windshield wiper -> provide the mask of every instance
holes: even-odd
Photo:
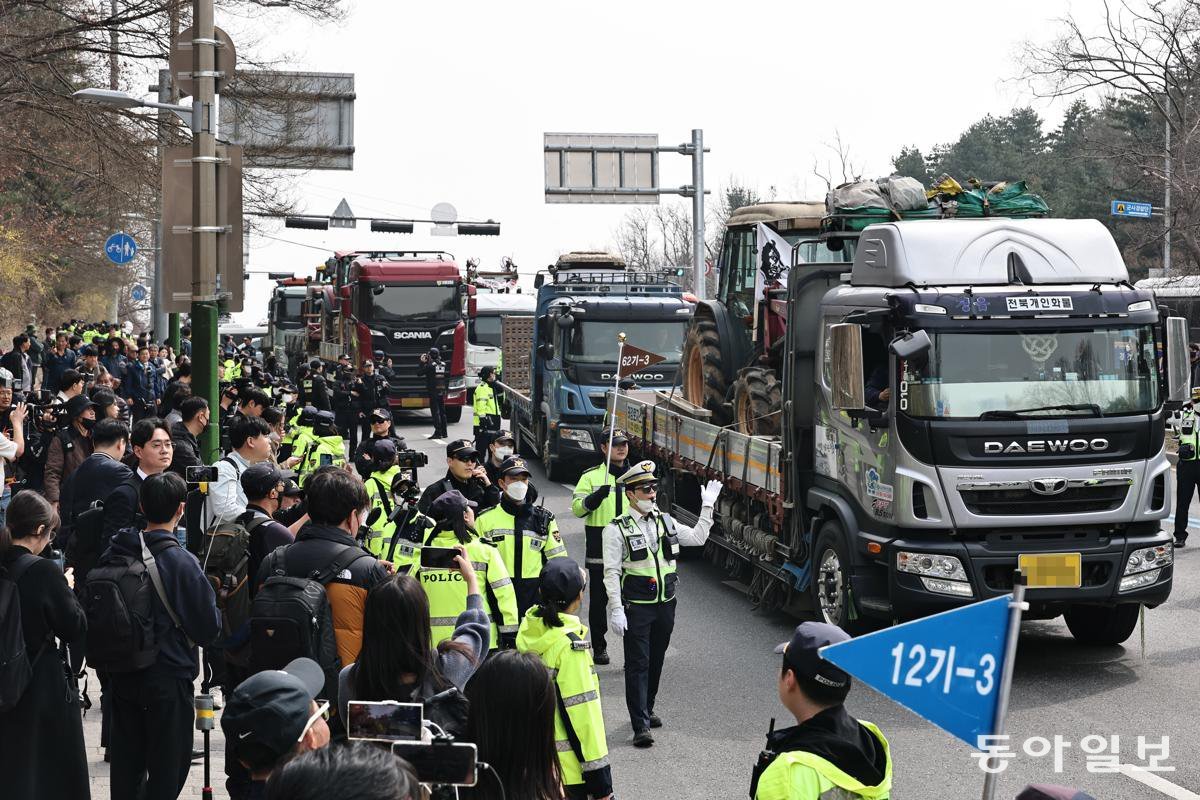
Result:
[[[1012,410],[1008,409],[995,409],[982,412],[979,416],[978,420],[997,419],[1020,419],[1021,415],[1045,411],[1089,411],[1095,416],[1102,418],[1103,414],[1098,404],[1073,404],[1051,405],[1033,408]]]

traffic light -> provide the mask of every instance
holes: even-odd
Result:
[[[500,235],[500,224],[489,220],[487,223],[467,223],[461,222],[457,223],[457,234],[462,235],[495,236]]]
[[[307,216],[289,216],[285,218],[285,227],[289,228],[319,230],[328,230],[329,226],[329,217]]]
[[[375,232],[405,234],[411,234],[414,230],[414,226],[413,222],[409,221],[382,219],[372,219],[370,223],[370,231]]]

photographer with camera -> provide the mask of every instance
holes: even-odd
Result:
[[[332,405],[338,429],[349,442],[352,451],[357,447],[358,437],[358,399],[355,395],[355,380],[354,371],[348,353],[342,353],[333,376],[332,395]]]
[[[393,425],[393,415],[389,408],[382,406],[374,408],[370,413],[369,420],[369,436],[365,437],[356,450],[353,457],[353,462],[358,473],[364,480],[375,470],[372,458],[374,444],[379,441],[391,441],[394,445],[397,452],[407,450],[406,440],[395,435]]]
[[[89,387],[94,384],[99,376],[102,367],[99,362],[98,356],[99,352],[95,345],[85,345],[79,351],[80,358],[77,362],[75,368],[84,376],[85,386]]]
[[[14,379],[13,386],[14,391],[25,393],[31,392],[33,388],[32,375],[32,365],[28,353],[30,342],[26,335],[22,334],[13,338],[13,349],[0,357],[0,365],[12,373]]]
[[[425,377],[434,431],[431,438],[447,438],[447,418],[445,408],[445,399],[447,391],[449,370],[441,355],[440,349],[436,346],[430,348],[427,354],[421,354],[417,372],[418,376]]]
[[[8,415],[11,426],[11,438],[6,431],[0,430],[0,483],[3,487],[3,491],[0,495],[0,529],[4,526],[8,507],[12,497],[11,485],[6,476],[9,465],[21,458],[25,451],[24,424],[27,412],[27,406],[21,402],[12,407]],[[5,387],[0,392],[7,390],[8,398],[6,406],[12,402],[12,389]]]
[[[403,451],[400,455],[404,463],[393,476],[390,488],[393,508],[380,535],[368,540],[368,548],[377,554],[381,560],[393,564],[397,572],[408,573],[419,558],[421,544],[434,526],[434,520],[420,513],[417,507],[421,491],[417,480],[417,466],[427,464],[427,456],[417,451]]]
[[[47,450],[43,489],[46,499],[57,507],[62,484],[93,451],[90,433],[96,422],[96,405],[84,394],[73,398],[66,403],[65,427],[59,429],[51,440]]]
[[[500,503],[500,491],[489,478],[486,470],[479,462],[478,452],[471,441],[466,439],[457,439],[450,442],[446,449],[448,470],[445,477],[427,487],[422,496],[418,506],[422,513],[428,514],[433,501],[446,492],[453,490],[461,493],[481,509],[486,509]]]

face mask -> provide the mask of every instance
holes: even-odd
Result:
[[[93,419],[84,418],[80,418],[80,422],[85,431],[91,431],[96,424],[97,420]]]
[[[523,502],[527,495],[529,487],[528,482],[515,482],[510,484],[506,487],[505,492],[511,499],[517,502]]]
[[[644,514],[650,513],[655,507],[655,500],[644,498],[639,498],[634,501],[634,507],[640,512]]]
[[[495,457],[497,462],[502,461],[513,454],[514,450],[510,447],[497,447],[495,450]]]

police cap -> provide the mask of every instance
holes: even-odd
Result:
[[[526,460],[520,456],[514,455],[506,458],[502,461],[499,467],[499,473],[504,476],[522,475],[531,476]]]
[[[632,488],[639,485],[644,485],[650,483],[656,484],[658,480],[655,474],[655,463],[651,460],[644,460],[635,464],[629,469],[619,478],[619,482],[625,485],[626,488]]]
[[[820,652],[821,648],[849,640],[851,637],[839,627],[828,623],[809,621],[797,626],[790,641],[779,645],[775,649],[776,654],[783,654],[785,663],[800,676],[832,688],[843,688],[849,686],[850,676],[844,671],[821,657]]]

